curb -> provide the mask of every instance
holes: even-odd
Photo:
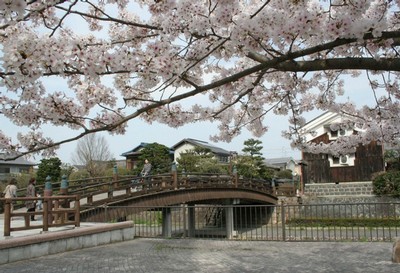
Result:
[[[88,248],[101,245],[135,239],[134,238],[135,232],[132,221],[108,224],[101,224],[89,227],[80,227],[69,230],[60,231],[48,233],[44,233],[27,237],[10,238],[2,241],[0,241],[0,264],[2,264],[49,255],[78,249]]]

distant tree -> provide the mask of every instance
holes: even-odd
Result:
[[[248,178],[252,177],[256,178],[269,179],[273,177],[273,172],[265,166],[261,151],[263,148],[261,140],[249,139],[244,142],[244,147],[241,151],[245,154],[238,157],[238,162],[237,166],[238,174]]]
[[[189,149],[185,151],[186,152],[180,154],[180,158],[177,161],[179,168],[179,169],[183,170],[187,172],[200,172],[199,168],[201,163],[202,159],[210,160],[214,157],[210,149],[205,148],[201,147],[196,147],[193,149]]]
[[[137,166],[136,173],[139,174],[143,167],[145,159],[149,161],[152,166],[151,173],[152,174],[166,173],[171,171],[172,157],[171,159],[170,150],[167,146],[160,144],[156,143],[152,143],[147,145],[141,150],[141,154],[139,157],[139,162]]]
[[[385,151],[384,158],[384,159],[387,166],[387,170],[392,171],[399,171],[400,169],[400,150],[398,149],[392,149]]]
[[[83,165],[88,173],[90,177],[100,176],[108,166],[109,162],[113,160],[113,156],[110,151],[109,146],[104,136],[93,134],[88,135],[79,140],[76,147],[75,152],[72,156],[72,162],[77,165]]]
[[[291,170],[287,169],[283,170],[281,170],[275,173],[275,176],[278,178],[287,179],[291,179],[293,178],[293,174]]]
[[[195,147],[194,149],[188,150],[181,154],[179,159],[177,161],[179,168],[179,170],[187,172],[212,173],[222,173],[226,172],[226,167],[222,166],[215,157],[211,150],[207,148],[199,147]]]
[[[61,175],[61,167],[62,163],[60,159],[57,157],[53,157],[55,158],[46,159],[42,159],[38,167],[38,170],[36,174],[37,184],[44,184],[46,181],[46,177],[49,176],[51,177],[51,182],[55,182],[60,181]]]
[[[243,142],[245,147],[242,150],[245,154],[249,154],[251,157],[262,156],[262,154],[261,150],[263,149],[263,146],[261,146],[262,142],[260,140],[256,140],[251,138]]]
[[[70,176],[74,171],[74,167],[71,165],[67,163],[62,163],[61,168],[61,176],[67,175],[66,176],[68,179]]]

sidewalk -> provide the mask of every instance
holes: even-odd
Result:
[[[197,239],[149,239],[141,238],[128,241],[61,253],[23,261],[5,264],[0,266],[2,273],[25,272],[31,272],[52,273],[57,272],[80,273],[138,272],[165,273],[187,272],[204,273],[238,273],[255,272],[263,273],[267,272],[282,273],[332,273],[336,272],[365,273],[374,273],[378,272],[393,273],[400,273],[400,264],[391,263],[391,251],[392,243],[380,242],[369,243],[351,242],[342,243],[332,242],[292,242],[207,240]]]

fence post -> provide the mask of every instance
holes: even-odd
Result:
[[[285,241],[286,241],[286,237],[285,224],[286,217],[285,216],[286,212],[285,211],[286,205],[285,207],[284,202],[282,202],[281,205],[281,215],[282,231],[282,240]]]
[[[178,183],[177,168],[175,162],[174,162],[171,167],[171,170],[173,182],[173,186],[175,190],[178,188]]]
[[[233,176],[233,182],[236,189],[238,186],[238,175],[236,166],[234,164],[232,172]]]
[[[67,179],[67,177],[68,176],[64,175],[62,177],[60,189],[60,195],[68,195],[68,191],[69,183]]]
[[[46,215],[47,213],[47,219],[45,218],[44,217],[43,222],[47,221],[48,224],[51,224],[53,219],[51,211],[52,209],[52,203],[51,199],[46,198],[47,205]],[[51,197],[52,195],[52,188],[51,177],[47,175],[46,179],[44,193],[44,197]],[[44,206],[44,210],[46,207],[46,206]]]
[[[75,218],[74,216],[75,223],[75,227],[80,227],[80,199],[79,195],[77,196],[75,196],[75,200],[74,204],[75,208]]]
[[[60,190],[60,195],[68,195],[69,181],[68,183],[67,176],[65,175],[63,175],[62,178]],[[61,206],[64,208],[70,208],[70,200],[66,199],[63,199],[62,203],[61,201]]]
[[[113,167],[113,173],[114,187],[117,188],[119,187],[118,178],[118,168],[116,164]]]
[[[4,210],[4,236],[10,236],[10,232],[11,226],[10,228],[11,222],[11,206],[12,208],[11,200],[6,199],[5,201]]]

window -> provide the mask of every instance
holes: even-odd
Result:
[[[6,174],[10,173],[10,168],[8,167],[0,167],[0,173]]]

